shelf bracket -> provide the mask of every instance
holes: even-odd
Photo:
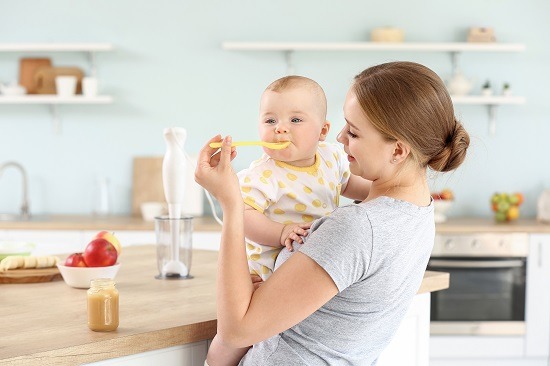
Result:
[[[489,135],[491,136],[495,136],[496,132],[496,113],[497,105],[491,104],[490,104],[486,107],[488,107],[489,123]]]
[[[53,125],[53,130],[55,134],[60,135],[61,133],[61,123],[59,115],[58,106],[57,104],[50,104],[49,107]]]
[[[456,51],[451,51],[451,57],[452,69],[452,73],[453,75],[457,73],[460,70],[459,65],[459,60],[460,52]]]
[[[90,50],[87,54],[89,63],[90,71],[90,76],[94,78],[96,78],[97,77],[96,58],[95,52],[91,51]]]
[[[290,50],[286,50],[285,52],[284,50],[286,65],[286,71],[287,75],[293,75],[294,73],[294,63],[293,61],[294,51]]]

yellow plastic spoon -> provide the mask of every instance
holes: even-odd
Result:
[[[279,142],[273,143],[261,141],[234,141],[231,146],[262,146],[266,147],[270,149],[283,149],[289,146],[290,142],[289,141],[283,142]],[[209,144],[210,147],[215,148],[220,148],[221,146],[221,142],[214,142]]]

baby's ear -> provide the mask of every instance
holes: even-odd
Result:
[[[330,129],[330,123],[327,119],[323,124],[319,138],[319,141],[325,141]]]

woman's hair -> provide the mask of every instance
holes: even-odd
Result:
[[[444,84],[437,74],[425,66],[411,62],[390,62],[368,68],[355,77],[354,92],[365,114],[377,130],[389,141],[402,140],[411,146],[411,156],[422,168],[427,166],[436,171],[446,172],[457,168],[465,158],[470,139],[468,134],[461,124],[455,117],[452,101]]]

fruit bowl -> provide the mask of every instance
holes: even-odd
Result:
[[[441,223],[446,221],[447,219],[446,214],[451,207],[454,201],[450,200],[444,200],[440,199],[438,200],[434,200],[434,219],[436,223]]]
[[[114,279],[120,267],[120,263],[115,264],[115,265],[103,267],[71,267],[60,264],[56,264],[66,284],[75,288],[83,288],[88,289],[90,286],[90,282],[92,279],[103,278],[107,278]]]

